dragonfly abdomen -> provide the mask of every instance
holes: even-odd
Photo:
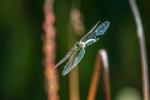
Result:
[[[86,46],[88,46],[96,42],[98,40],[94,39],[89,39],[85,42]]]

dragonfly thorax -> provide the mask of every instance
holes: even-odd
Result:
[[[86,46],[87,45],[83,42],[79,42],[79,46],[84,49]]]

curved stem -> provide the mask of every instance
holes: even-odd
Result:
[[[102,50],[100,50],[98,55],[96,59],[96,63],[94,71],[92,78],[90,87],[89,92],[87,99],[88,100],[95,100],[96,93],[98,85],[99,78],[100,76],[101,69],[103,66],[103,77],[104,81],[103,79],[104,85],[104,92],[106,99],[107,100],[111,100],[110,88],[110,84],[109,79],[110,81],[109,72],[109,67],[107,53],[103,48]]]
[[[129,5],[130,3],[131,8],[134,18],[136,25],[138,39],[140,48],[141,61],[142,65],[141,64],[142,70],[142,74],[143,90],[143,100],[149,100],[149,84],[148,69],[147,58],[146,54],[147,56],[145,44],[144,32],[142,23],[140,15],[136,4],[135,0],[129,0]]]

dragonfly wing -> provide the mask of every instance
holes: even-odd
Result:
[[[110,24],[110,22],[108,21],[103,22],[101,25],[99,25],[95,31],[95,33],[97,36],[102,35],[105,33],[108,28]]]
[[[82,41],[86,39],[90,34],[94,32],[95,28],[96,29],[100,22],[100,19],[89,32],[82,38],[81,39],[80,41]]]
[[[103,22],[102,24],[98,25],[98,27],[93,31],[95,32],[91,33],[88,37],[87,36],[83,42],[85,42],[86,46],[90,46],[91,45],[97,41],[99,40],[100,36],[104,34],[108,28],[110,24],[110,22],[108,21]]]
[[[108,28],[110,24],[110,22],[108,21],[106,21],[101,24],[98,23],[98,24],[94,31],[90,34],[84,38],[83,42],[85,42],[90,39],[95,39],[97,41],[99,38],[99,36],[103,35],[106,31]]]
[[[67,53],[63,59],[56,64],[54,68],[56,68],[57,67],[68,59],[69,59],[69,58],[76,49],[76,45],[74,45],[72,49],[71,47],[71,50]]]
[[[82,59],[85,53],[85,50],[81,48],[81,49],[78,50],[73,53],[73,54],[69,60],[64,68],[63,72],[62,73],[63,77],[65,75],[73,69]]]

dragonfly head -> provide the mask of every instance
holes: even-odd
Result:
[[[84,49],[86,46],[87,45],[83,42],[81,42],[79,43],[80,47]]]

